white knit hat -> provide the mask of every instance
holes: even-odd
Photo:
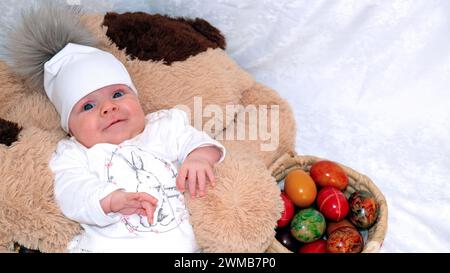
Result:
[[[69,133],[69,116],[75,104],[81,99],[90,93],[103,87],[115,84],[123,84],[129,86],[133,91],[137,93],[136,89],[132,82],[131,78],[123,64],[110,53],[92,47],[69,43],[60,51],[44,64],[44,88],[48,97],[53,104],[60,115],[62,128]]]

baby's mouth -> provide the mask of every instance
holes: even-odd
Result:
[[[113,126],[114,125],[125,120],[119,119],[117,119],[119,120],[114,120],[113,122],[109,123],[110,124],[103,129],[106,130]]]

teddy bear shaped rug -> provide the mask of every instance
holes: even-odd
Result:
[[[111,53],[124,64],[139,92],[139,100],[146,114],[163,109],[177,107],[187,113],[192,126],[203,131],[224,145],[227,151],[224,161],[215,166],[216,186],[207,188],[206,197],[194,198],[184,194],[197,242],[204,252],[264,252],[274,239],[276,223],[284,209],[279,188],[267,167],[284,153],[294,153],[295,122],[291,107],[275,91],[257,82],[227,55],[225,38],[220,31],[203,19],[173,18],[163,15],[138,12],[119,14],[112,12],[104,14],[89,14],[65,5],[44,2],[38,6],[25,11],[8,37],[6,62],[0,62],[1,94],[0,107],[0,251],[14,251],[14,244],[43,252],[65,252],[70,241],[82,231],[80,225],[64,216],[54,199],[53,176],[48,163],[59,141],[67,136],[60,124],[58,114],[43,90],[43,65],[68,42],[94,47]]]

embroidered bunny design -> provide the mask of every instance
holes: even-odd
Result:
[[[127,159],[121,152],[115,154],[120,158],[134,171],[137,184],[135,188],[136,192],[146,192],[158,199],[158,204],[155,210],[156,220],[154,217],[154,222],[151,226],[145,217],[139,216],[140,228],[128,221],[125,223],[128,225],[134,230],[139,231],[150,231],[163,232],[171,229],[177,226],[179,221],[176,215],[179,214],[178,209],[173,207],[169,200],[171,198],[182,198],[176,188],[175,182],[173,185],[164,185],[157,176],[151,171],[146,169],[142,157],[133,151],[131,151],[131,160]],[[153,155],[151,155],[163,168],[170,173],[171,178],[176,178],[176,173],[168,162]]]

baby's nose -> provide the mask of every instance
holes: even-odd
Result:
[[[109,113],[109,112],[113,112],[118,110],[118,106],[112,103],[106,103],[103,108],[102,110],[103,115],[105,115]]]

